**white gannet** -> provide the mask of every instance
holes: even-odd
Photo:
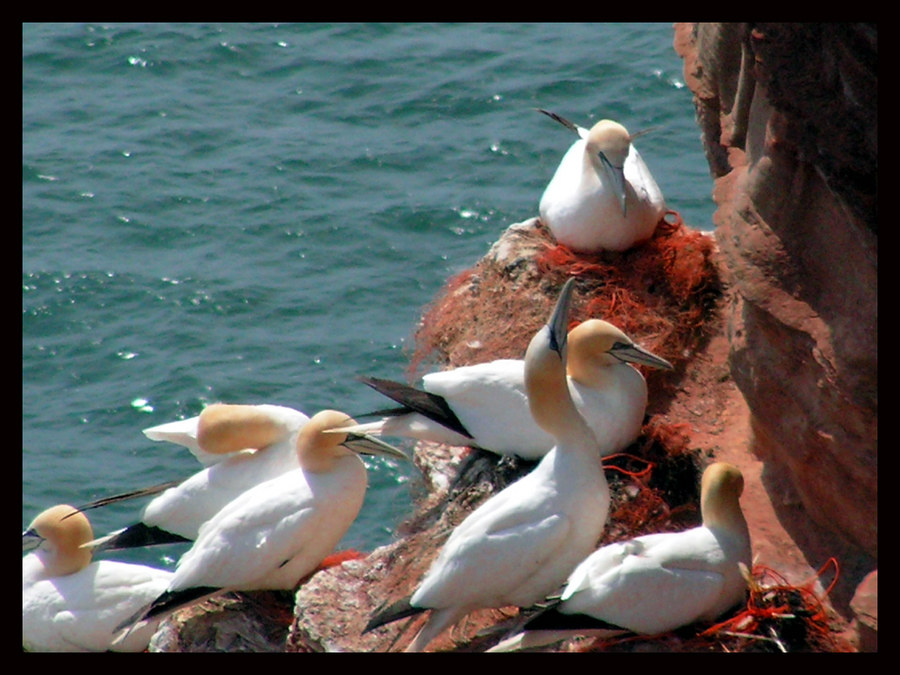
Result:
[[[542,458],[556,444],[553,436],[537,424],[529,409],[525,387],[524,360],[500,359],[489,362],[426,374],[422,379],[422,389],[383,379],[366,377],[361,380],[400,404],[400,408],[381,412],[390,415],[377,422],[360,425],[360,430],[381,435],[405,437],[453,445],[478,447],[502,455],[514,455],[529,460]],[[579,411],[602,444],[604,455],[620,451],[639,436],[647,403],[647,387],[643,376],[628,362],[664,369],[672,369],[671,364],[636,344],[615,326],[598,319],[589,319],[574,327],[568,334],[568,382],[569,392]]]
[[[181,428],[187,434],[178,440],[172,435],[165,439],[186,445],[186,438],[194,439],[205,454],[224,458],[159,494],[142,509],[138,522],[91,542],[96,550],[110,550],[191,541],[196,539],[200,526],[238,495],[251,487],[298,467],[296,444],[299,431],[310,419],[304,414],[283,406],[226,404],[218,403],[207,406],[198,417],[183,421]],[[109,503],[115,498],[104,498],[102,502]],[[82,508],[92,508],[96,502]]]
[[[505,651],[546,645],[575,635],[598,636],[629,632],[651,635],[662,633],[699,621],[715,619],[744,599],[748,587],[739,566],[751,567],[751,549],[749,532],[739,501],[743,486],[743,476],[736,467],[722,462],[712,464],[705,470],[701,483],[702,526],[682,532],[651,534],[602,547],[585,559],[570,576],[560,597],[549,608],[530,619],[521,632],[503,641],[489,651]]]
[[[29,552],[23,559],[23,647],[29,651],[144,651],[156,627],[152,622],[113,647],[113,630],[117,625],[166,589],[172,576],[170,571],[141,565],[107,560],[91,562],[91,552],[80,546],[92,538],[92,528],[86,516],[71,506],[58,505],[39,514],[23,534],[23,552]]]
[[[258,485],[237,496],[201,527],[194,545],[181,557],[168,587],[151,603],[120,627],[140,626],[144,621],[167,614],[177,608],[224,590],[293,589],[302,578],[311,572],[333,551],[355,519],[363,503],[367,484],[367,470],[358,453],[408,459],[403,452],[375,438],[355,437],[342,429],[356,422],[342,412],[326,410],[316,414],[301,428],[296,445],[299,467]]]
[[[510,606],[530,606],[558,588],[581,560],[594,550],[606,522],[610,496],[597,447],[599,443],[571,400],[565,378],[567,318],[575,279],[570,279],[564,286],[548,324],[534,336],[525,354],[525,381],[530,409],[538,424],[556,439],[556,444],[537,465],[534,470],[478,506],[452,533],[415,592],[408,598],[376,611],[365,630],[430,609],[428,620],[406,651],[421,651],[444,630],[475,609]]]
[[[539,205],[540,218],[559,242],[578,252],[622,251],[650,238],[667,211],[662,193],[632,141],[641,133],[629,135],[624,126],[611,120],[600,120],[589,131],[549,111],[539,110],[578,134],[580,138],[567,151],[542,196]]]
[[[308,416],[301,412],[285,406],[266,404],[231,406],[213,404],[205,408],[198,416],[145,428],[142,433],[152,440],[170,442],[184,446],[205,466],[209,466],[245,449],[257,449],[271,445],[291,434],[308,421]]]

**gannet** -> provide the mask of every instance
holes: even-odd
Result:
[[[91,562],[91,552],[79,547],[94,536],[88,518],[71,506],[59,505],[48,509],[35,518],[23,534],[23,552],[29,552],[23,559],[23,647],[29,651],[144,651],[156,626],[153,622],[131,634],[118,645],[113,645],[113,630],[117,625],[166,589],[172,576],[172,572],[142,565],[106,560]]]
[[[528,621],[521,632],[503,641],[489,651],[502,651],[546,645],[575,635],[597,636],[628,632],[654,635],[702,620],[713,620],[746,598],[747,585],[739,566],[751,567],[751,549],[749,531],[738,501],[743,487],[743,475],[734,465],[718,462],[710,465],[704,472],[701,483],[701,508],[703,525],[686,531],[646,535],[600,548],[580,563],[570,576],[561,595],[549,608]]]
[[[240,405],[219,403],[210,405],[197,417],[186,420],[180,426],[183,436],[168,435],[165,439],[185,445],[188,439],[195,440],[198,449],[207,455],[225,458],[210,465],[152,499],[142,510],[138,522],[91,542],[97,551],[193,541],[197,537],[200,526],[239,494],[256,485],[298,467],[296,447],[297,435],[309,418],[304,414],[286,407],[267,405]],[[369,443],[361,435],[358,442]]]
[[[425,374],[421,390],[398,382],[368,377],[359,379],[402,405],[380,421],[360,425],[360,430],[384,436],[399,436],[453,445],[478,447],[502,455],[514,455],[531,461],[543,457],[555,443],[553,436],[538,425],[529,410],[524,377],[524,360],[500,359],[490,362]],[[623,364],[634,363],[662,369],[673,369],[670,363],[636,344],[619,329],[603,320],[589,319],[572,329],[568,336],[568,390],[579,411],[598,438],[604,455],[620,451],[639,436],[647,403],[647,387],[643,376],[634,368]]]
[[[570,279],[564,286],[550,320],[532,339],[525,356],[525,382],[530,410],[538,424],[556,439],[556,445],[547,453],[534,470],[478,506],[452,533],[415,592],[408,598],[375,612],[365,630],[430,609],[429,618],[406,651],[422,651],[437,635],[475,609],[532,605],[560,586],[571,572],[595,547],[605,525],[610,497],[597,448],[598,441],[575,406],[566,384],[566,327],[574,280]]]
[[[623,251],[650,238],[667,211],[662,193],[632,141],[641,133],[629,135],[625,127],[613,120],[600,120],[589,131],[549,111],[539,110],[578,134],[580,139],[575,141],[564,156],[541,198],[539,205],[540,219],[551,231],[558,243],[580,252]]]
[[[363,503],[367,484],[367,470],[357,453],[372,454],[407,460],[403,452],[375,438],[352,438],[342,429],[356,422],[342,412],[326,410],[316,414],[301,429],[295,445],[300,467],[259,484],[237,496],[202,526],[192,547],[180,558],[168,587],[154,600],[120,627],[136,626],[223,590],[293,589],[300,579],[312,571],[334,549],[355,519]]]
[[[232,405],[212,404],[203,410],[200,415],[147,428],[142,431],[150,440],[171,442],[187,447],[204,466],[209,466],[245,449],[257,449],[271,445],[286,437],[308,421],[308,415],[289,407],[269,404],[245,405]]]

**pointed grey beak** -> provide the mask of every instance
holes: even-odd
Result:
[[[553,350],[560,354],[561,358],[565,357],[565,348],[567,343],[568,329],[568,319],[575,283],[575,278],[570,278],[565,283],[560,293],[553,311],[547,325],[550,331],[550,345]]]
[[[624,169],[619,167],[615,167],[607,158],[604,153],[600,152],[599,157],[606,174],[615,191],[616,196],[622,209],[623,216],[627,216],[626,209],[626,190],[624,173]]]
[[[346,447],[356,453],[361,454],[381,456],[409,461],[409,457],[401,450],[371,435],[363,433],[349,432],[343,444]],[[335,429],[334,432],[340,432],[342,429]]]
[[[39,547],[44,540],[45,539],[38,534],[32,528],[23,532],[23,553],[31,551]]]
[[[616,343],[612,348],[609,353],[624,362],[629,362],[665,370],[674,370],[674,366],[666,360],[654,354],[648,350],[635,344]]]

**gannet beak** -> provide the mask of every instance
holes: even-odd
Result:
[[[616,167],[611,163],[603,152],[599,152],[599,156],[602,166],[605,170],[606,174],[614,188],[617,199],[622,209],[623,216],[627,215],[626,212],[626,191],[624,171],[623,167]]]
[[[325,433],[346,433],[347,439],[341,444],[354,452],[361,454],[381,456],[409,461],[409,457],[401,450],[369,434],[354,432],[349,432],[345,429],[338,428],[326,431]]]
[[[574,290],[575,278],[570,278],[566,282],[561,291],[552,314],[547,324],[550,332],[550,347],[564,358],[568,334],[568,317]]]
[[[44,540],[45,539],[35,532],[32,528],[23,532],[23,553],[31,551],[39,547]]]
[[[78,547],[81,549],[89,549],[94,555],[106,549],[108,543],[116,536],[122,533],[124,530],[118,530],[109,534],[92,540],[82,544]]]
[[[634,343],[625,343],[617,342],[608,353],[624,362],[629,362],[665,370],[674,370],[674,366],[666,360],[654,354],[648,350]]]

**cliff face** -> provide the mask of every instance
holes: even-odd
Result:
[[[735,292],[727,315],[731,373],[750,408],[757,454],[788,472],[805,508],[815,520],[877,557],[877,71],[877,32],[873,25],[683,24],[676,26],[675,48],[684,59],[686,79],[695,96],[697,116],[714,181],[716,235],[726,279]]]

